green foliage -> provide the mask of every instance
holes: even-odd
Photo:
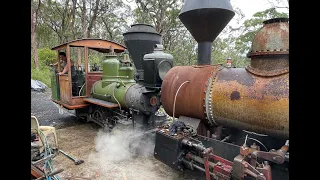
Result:
[[[193,65],[197,63],[197,43],[178,18],[179,13],[183,4],[183,0],[138,0],[134,1],[137,7],[132,12],[128,5],[122,0],[115,0],[113,1],[99,1],[99,7],[97,15],[92,25],[91,37],[111,40],[123,44],[123,38],[122,34],[128,29],[131,24],[132,20],[136,23],[144,23],[153,25],[162,36],[162,42],[166,53],[172,54],[174,58],[174,65]],[[44,82],[49,79],[49,67],[46,65],[56,61],[56,54],[52,51],[48,49],[61,43],[80,38],[84,38],[84,34],[87,34],[89,26],[93,17],[93,13],[96,1],[85,1],[86,5],[86,13],[83,19],[83,1],[60,1],[42,0],[39,11],[39,15],[36,33],[36,38],[39,48],[39,71],[34,71],[33,60],[33,55],[31,65],[34,78],[42,78]],[[212,48],[212,64],[216,64],[220,63],[225,64],[228,57],[232,58],[233,67],[244,67],[250,62],[246,55],[250,50],[252,41],[256,33],[263,25],[263,21],[271,18],[282,17],[288,17],[288,13],[280,13],[274,8],[270,8],[263,11],[255,13],[252,18],[245,21],[240,27],[234,28],[227,26],[213,43]],[[88,58],[90,66],[96,63],[100,65],[102,60],[104,60],[104,54],[89,51]],[[78,58],[78,53],[76,47],[71,53],[71,59],[76,62]],[[234,9],[239,17],[238,22],[244,18],[242,11],[236,7]],[[274,5],[271,7],[279,7],[280,0],[271,0],[278,5]],[[38,1],[32,1],[32,6],[36,7]],[[84,53],[81,51],[82,56],[81,60],[83,64]],[[86,24],[82,24],[84,19]]]
[[[263,11],[255,13],[251,19],[246,20],[243,24],[243,26],[240,31],[242,31],[241,35],[235,40],[235,50],[239,51],[242,54],[249,52],[251,45],[253,39],[255,35],[260,29],[263,25],[263,21],[274,18],[288,18],[288,14],[286,13],[281,13],[276,10],[276,8],[270,8]]]
[[[182,33],[177,37],[181,40],[177,43],[180,43],[176,46],[175,46],[169,50],[166,50],[166,52],[171,54],[173,56],[174,60],[173,59],[174,65],[174,66],[193,65],[195,65],[197,61],[197,48],[196,50],[197,43],[193,38],[189,32],[185,29],[184,33]]]
[[[47,48],[41,48],[43,49],[38,49],[38,60],[39,66],[48,66],[48,65],[56,62],[57,56],[56,52],[51,50]],[[32,64],[34,63],[34,58],[33,53],[31,56]]]
[[[178,42],[176,37],[181,30],[183,30],[183,26],[178,18],[182,5],[182,0],[136,0],[137,8],[133,11],[133,15],[135,19],[135,23],[143,23],[153,25],[158,33],[162,34],[162,43],[167,50],[172,50],[176,47],[176,43]]]
[[[57,53],[54,51],[50,49],[46,48],[43,48],[38,50],[38,57],[40,62],[46,65],[48,65],[56,62],[57,60]]]
[[[50,69],[49,64],[52,63],[56,62],[57,55],[56,55],[55,51],[53,51],[47,48],[42,48],[44,49],[38,49],[38,62],[39,70],[36,70],[34,66],[34,57],[32,53],[31,56],[31,78],[35,80],[39,80],[41,81],[49,87],[51,87]]]
[[[93,54],[89,54],[88,57],[88,61],[90,65],[92,65],[96,63],[100,66],[101,66],[101,62],[103,61],[103,54],[101,53],[91,53]]]
[[[36,70],[34,66],[33,56],[32,54],[31,63],[31,79],[36,80],[38,80],[42,82],[47,85],[47,87],[51,88],[51,82],[50,67],[44,64],[40,63],[39,64],[39,70]]]

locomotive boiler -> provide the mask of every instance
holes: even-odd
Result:
[[[244,68],[229,68],[219,64],[211,65],[211,47],[214,40],[233,17],[234,13],[229,0],[186,0],[184,5],[179,15],[180,19],[198,43],[198,56],[197,65],[191,66],[176,66],[169,70],[162,83],[161,94],[161,102],[166,112],[171,116],[178,118],[169,126],[160,127],[156,133],[156,143],[154,153],[156,158],[169,166],[178,170],[197,170],[204,172],[207,180],[211,178],[218,179],[288,179],[289,149],[289,26],[287,18],[277,18],[264,21],[263,26],[254,37],[251,50],[247,55],[251,60],[250,65]]]

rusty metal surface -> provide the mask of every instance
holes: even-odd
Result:
[[[253,59],[251,60],[251,64],[245,68],[248,71],[253,74],[261,76],[275,76],[287,73],[289,72],[289,62],[288,58],[290,58],[288,56],[284,58],[283,57],[275,58],[271,58],[273,59],[266,57],[261,57],[257,59]]]
[[[251,63],[246,68],[250,73],[261,76],[274,76],[283,74],[289,72],[289,23],[287,18],[274,18],[276,19],[271,19],[264,22],[264,26],[258,31],[253,40],[252,45],[251,51],[247,55],[248,58],[251,58]]]
[[[251,63],[250,66],[247,66],[246,69],[250,72],[257,75],[269,76],[273,76],[282,74],[290,72],[289,71],[289,56],[287,55],[279,55],[277,56],[272,56],[274,57],[268,56],[262,56],[258,58],[255,58],[251,59]]]
[[[224,68],[219,73],[215,82],[212,83],[212,95],[211,97],[212,109],[211,113],[214,121],[221,125],[243,129],[275,136],[287,138],[289,135],[289,73],[283,75],[272,77],[264,77],[252,75],[242,68]]]
[[[285,21],[274,21],[271,23],[265,23],[263,27],[259,30],[253,40],[252,45],[252,50],[249,54],[249,58],[252,53],[256,53],[253,55],[259,55],[261,52],[263,56],[267,51],[269,55],[274,53],[272,52],[279,53],[277,52],[289,53],[289,23]]]
[[[206,92],[208,84],[208,80],[213,72],[217,66],[206,65],[204,66],[177,66],[172,68],[167,74],[164,79],[162,84],[161,97],[162,104],[166,112],[171,116],[173,115],[173,108],[175,96],[180,85],[186,81],[190,81],[190,83],[187,83],[182,86],[179,91],[176,98],[175,113],[175,117],[179,117],[181,115],[201,119],[206,119],[205,102]]]
[[[214,120],[213,116],[212,118],[212,113],[210,113],[212,109],[212,102],[207,100],[212,98],[212,85],[214,82],[219,72],[223,67],[221,64],[220,66],[218,66],[212,74],[208,81],[208,88],[206,92],[205,104],[206,110],[207,120],[207,124],[212,125],[218,125]],[[202,132],[204,131],[202,130],[206,129],[204,127],[199,131]]]

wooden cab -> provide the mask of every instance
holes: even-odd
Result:
[[[52,50],[57,51],[57,64],[53,68],[52,76],[51,77],[52,101],[62,106],[67,109],[77,109],[86,107],[88,104],[82,99],[90,97],[90,94],[92,85],[97,81],[100,80],[103,74],[101,71],[91,71],[91,73],[89,69],[88,56],[88,51],[93,50],[100,53],[109,53],[111,46],[115,53],[119,53],[123,52],[126,48],[122,45],[111,41],[100,39],[79,39],[77,40],[71,41],[52,48]],[[68,73],[59,75],[58,73],[62,71],[61,62],[59,54],[61,52],[65,52],[67,60],[67,64],[71,64],[71,60],[73,63],[73,66],[68,66]],[[75,47],[77,56],[77,62],[71,59],[71,50]],[[71,68],[75,68],[72,71]]]

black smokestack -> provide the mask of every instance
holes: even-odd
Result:
[[[144,80],[143,58],[145,54],[152,53],[154,49],[155,44],[161,44],[161,34],[157,33],[154,27],[150,25],[144,24],[135,24],[131,26],[131,27],[128,31],[123,34],[124,38],[124,42],[126,46],[133,61],[137,71],[136,74],[135,79],[140,82]]]
[[[179,15],[181,21],[189,31],[198,43],[198,65],[211,64],[211,49],[212,43],[233,17],[235,14],[230,3],[230,0],[186,0],[184,5]]]

